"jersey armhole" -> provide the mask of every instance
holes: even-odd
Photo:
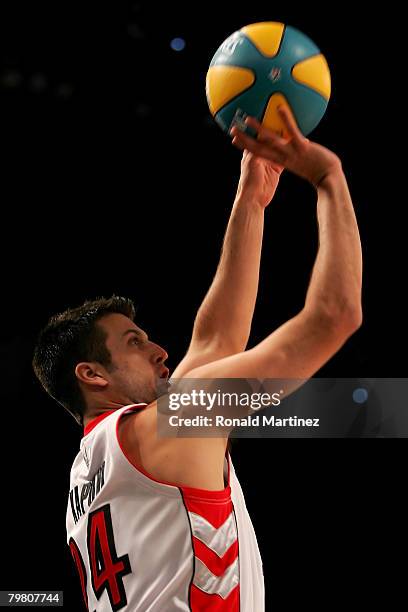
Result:
[[[115,430],[116,440],[122,454],[127,461],[136,471],[142,478],[148,481],[150,485],[161,486],[162,490],[167,489],[167,491],[171,490],[179,492],[182,491],[184,495],[191,497],[210,499],[215,501],[224,499],[227,495],[229,498],[231,491],[231,483],[230,479],[231,475],[230,468],[230,459],[228,451],[226,449],[225,458],[227,461],[227,484],[224,489],[215,491],[184,486],[179,484],[157,479],[142,468],[141,466],[134,463],[124,448],[119,438],[119,423],[127,411],[123,411],[117,419]]]

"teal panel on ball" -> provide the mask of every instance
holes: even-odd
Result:
[[[318,125],[325,113],[328,105],[328,101],[318,93],[306,86],[294,82],[294,86],[290,88],[290,92],[287,96],[288,101],[296,118],[300,130],[306,136]]]
[[[312,40],[298,30],[288,25],[285,29],[284,35],[279,54],[291,71],[293,66],[307,58],[320,53],[320,49],[316,46]]]

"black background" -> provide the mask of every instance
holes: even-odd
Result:
[[[244,25],[263,20],[283,21],[307,33],[325,53],[332,72],[333,93],[326,115],[311,137],[336,151],[342,159],[356,209],[364,250],[364,325],[318,375],[322,376],[393,377],[406,376],[404,305],[403,211],[406,198],[396,179],[397,154],[392,137],[400,135],[399,92],[394,76],[399,58],[397,24],[401,18],[390,5],[356,12],[355,4],[278,3],[210,4],[93,3],[63,2],[5,3],[1,6],[0,141],[1,153],[2,302],[1,325],[3,458],[2,489],[3,544],[1,589],[64,589],[67,610],[81,610],[79,582],[65,540],[65,516],[70,469],[82,434],[73,419],[41,391],[31,372],[31,354],[37,332],[51,315],[88,298],[115,293],[132,297],[138,305],[137,323],[169,352],[168,366],[173,370],[187,349],[194,317],[213,277],[238,180],[241,155],[210,117],[205,96],[205,74],[213,54],[227,36]],[[343,605],[394,596],[401,582],[394,560],[394,543],[404,544],[404,453],[388,446],[374,456],[372,442],[241,440],[233,445],[233,458],[261,546],[267,593],[267,609],[288,609],[296,605]],[[249,347],[301,309],[317,247],[314,189],[292,175],[286,174],[266,216],[259,295]],[[178,35],[186,39],[186,49],[178,53],[170,49],[170,40]]]

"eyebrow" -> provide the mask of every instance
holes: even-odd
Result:
[[[148,338],[148,335],[138,330],[132,329],[127,329],[122,335],[122,337],[124,337],[128,334],[132,333],[138,336],[144,338],[147,342]]]

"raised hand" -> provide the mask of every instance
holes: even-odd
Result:
[[[255,155],[270,161],[289,170],[307,180],[316,187],[328,174],[341,168],[341,162],[337,155],[328,149],[304,137],[300,131],[293,116],[287,108],[282,106],[278,110],[287,129],[290,138],[283,138],[273,131],[263,126],[254,117],[247,117],[245,123],[257,132],[257,139],[252,138],[235,127],[232,128],[231,133],[233,137],[232,143],[241,150],[246,149]]]

